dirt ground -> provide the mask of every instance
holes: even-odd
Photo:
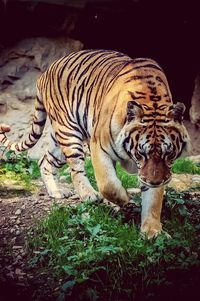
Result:
[[[52,277],[44,272],[39,272],[27,264],[27,246],[26,239],[27,233],[34,224],[48,213],[52,205],[53,201],[49,198],[43,185],[39,180],[35,185],[39,189],[34,193],[30,193],[24,190],[20,187],[10,185],[6,186],[0,186],[0,300],[3,301],[15,300],[26,301],[38,301],[55,300],[55,296],[58,290],[59,284],[55,285],[52,281]],[[200,155],[200,147],[199,130],[189,123],[185,122],[191,137],[191,144],[192,148],[189,155]],[[73,197],[66,200],[61,200],[57,202],[63,204],[67,204],[80,201],[75,194]],[[200,177],[189,178],[181,176],[185,186],[186,181],[189,185],[196,179],[200,184]]]
[[[27,265],[27,250],[26,237],[29,230],[38,220],[47,215],[53,203],[52,199],[49,198],[41,182],[37,182],[38,191],[34,193],[30,193],[14,185],[12,189],[3,187],[3,190],[0,186],[0,248],[0,300],[3,301],[15,300],[26,301],[31,301],[35,300],[39,301],[46,300],[54,300],[54,295],[58,288],[52,285],[52,278],[44,273],[39,273],[35,270]],[[75,194],[73,197],[67,200],[62,200],[56,202],[59,204],[67,204],[80,201]]]

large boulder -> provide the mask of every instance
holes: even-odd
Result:
[[[6,49],[1,53],[0,60],[0,91],[8,92],[17,96],[20,100],[24,100],[28,98],[34,98],[36,94],[35,85],[36,80],[42,72],[44,72],[52,62],[61,57],[70,53],[70,52],[82,49],[83,45],[80,41],[74,40],[67,38],[58,38],[56,39],[41,37],[37,38],[33,38],[25,39],[19,42],[13,47]]]
[[[195,125],[196,127],[200,127],[200,75],[198,74],[195,79],[195,83],[192,97],[191,102],[191,104],[190,111],[189,111],[191,123]]]
[[[54,39],[41,37],[39,38],[33,38],[22,40],[12,47],[3,51],[0,56],[0,122],[8,124],[11,126],[11,131],[8,135],[11,140],[14,141],[18,140],[29,132],[31,121],[33,117],[34,107],[34,101],[36,94],[36,81],[40,74],[45,71],[52,62],[61,57],[70,53],[71,52],[80,50],[83,48],[83,44],[76,40],[61,38]],[[48,122],[42,139],[29,153],[30,157],[38,159],[43,154],[48,143]]]

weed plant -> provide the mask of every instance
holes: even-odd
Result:
[[[195,164],[194,162],[187,158],[180,158],[175,161],[172,167],[172,172],[175,173],[181,173],[196,174],[200,174],[200,168],[199,164]]]
[[[31,184],[31,180],[37,179],[40,175],[38,164],[36,160],[32,160],[28,157],[26,152],[15,154],[14,152],[10,151],[5,154],[6,158],[6,160],[1,159],[0,162],[0,178],[2,181],[6,179],[14,180],[19,183],[23,185],[28,189],[29,189]]]
[[[164,229],[169,232],[172,238],[168,238],[164,233],[157,238],[150,241],[141,236],[139,230],[139,225],[129,225],[123,223],[120,213],[114,216],[112,207],[104,204],[95,204],[88,202],[66,207],[54,205],[50,213],[46,219],[40,222],[39,226],[32,231],[29,242],[31,258],[31,264],[41,268],[48,267],[53,273],[56,278],[63,278],[63,283],[60,290],[59,300],[151,300],[152,297],[165,299],[166,292],[172,293],[174,288],[178,285],[180,296],[185,294],[185,285],[191,293],[194,283],[198,281],[200,274],[200,241],[198,217],[192,225],[190,218],[190,214],[185,204],[190,201],[187,194],[179,194],[172,190],[169,190],[166,197],[164,212]],[[31,250],[37,251],[34,256]],[[181,206],[185,206],[184,211]]]

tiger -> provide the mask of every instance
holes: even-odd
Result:
[[[10,142],[4,132],[0,134],[0,142],[10,150],[23,151],[33,147],[41,137],[47,119],[50,120],[49,130],[51,138],[49,148],[39,162],[42,178],[45,184],[49,195],[55,198],[70,197],[71,191],[59,189],[56,177],[57,171],[64,163],[68,163],[74,188],[82,200],[96,201],[102,197],[122,208],[128,207],[131,203],[131,196],[122,185],[116,173],[116,165],[117,161],[130,174],[137,172],[141,187],[142,206],[140,231],[149,237],[157,236],[162,231],[161,212],[165,185],[171,180],[171,166],[175,159],[179,157],[189,144],[189,135],[183,123],[183,116],[186,106],[180,102],[174,104],[167,79],[162,68],[155,60],[148,58],[132,58],[120,52],[111,50],[99,49],[95,50],[83,50],[72,53],[55,61],[40,77],[37,82],[37,92],[34,117],[29,135],[20,142]],[[92,187],[85,172],[84,163],[85,158],[83,144],[85,140],[88,144],[98,188],[98,192]]]

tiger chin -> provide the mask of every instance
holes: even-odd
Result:
[[[88,200],[97,201],[101,196],[121,207],[123,212],[129,211],[132,205],[130,196],[122,185],[116,174],[116,164],[117,160],[130,174],[137,170],[141,185],[142,203],[141,226],[141,232],[146,234],[148,238],[156,236],[162,231],[162,225],[160,219],[165,184],[170,181],[171,175],[170,167],[174,160],[179,156],[189,143],[189,136],[182,122],[185,106],[181,103],[174,104],[165,74],[157,62],[147,58],[131,58],[125,54],[115,51],[101,50],[84,50],[72,53],[54,62],[40,77],[37,82],[37,93],[34,116],[30,133],[19,142],[10,142],[4,133],[10,129],[2,125],[0,135],[0,142],[9,149],[19,151],[27,150],[35,145],[42,135],[46,120],[50,119],[50,141],[48,149],[39,162],[42,177],[49,195],[54,198],[67,197],[71,195],[70,191],[59,188],[56,178],[57,169],[67,162],[70,168],[71,176],[74,188],[82,200]],[[99,192],[95,191],[87,177],[84,165],[84,140],[88,143],[90,149],[92,162]]]

